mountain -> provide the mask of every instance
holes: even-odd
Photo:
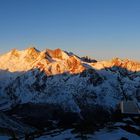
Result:
[[[127,59],[123,59],[115,58],[111,60],[103,61],[99,61],[83,59],[72,53],[67,52],[60,49],[53,50],[47,49],[43,51],[40,51],[34,48],[28,48],[28,49],[21,51],[15,49],[7,53],[0,56],[0,110],[3,111],[15,109],[18,115],[33,117],[40,115],[43,119],[45,117],[49,119],[54,117],[53,113],[57,111],[58,116],[62,118],[61,114],[68,112],[75,113],[82,118],[88,118],[91,113],[94,119],[101,120],[108,119],[108,115],[116,111],[121,100],[128,99],[134,99],[140,102],[140,63]],[[25,111],[20,112],[21,108]],[[29,113],[29,108],[32,114]],[[18,107],[19,105],[19,111],[16,107]],[[41,113],[36,113],[39,111]],[[30,103],[30,107],[28,106]],[[37,110],[34,108],[38,108]]]
[[[114,67],[118,67],[126,69],[129,71],[138,72],[140,71],[140,62],[133,61],[128,59],[124,59],[114,58],[112,60],[106,61],[101,61],[94,64],[92,66],[97,69],[101,69],[113,67],[116,66]]]

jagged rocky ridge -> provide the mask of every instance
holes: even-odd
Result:
[[[41,52],[34,48],[28,48],[28,49],[21,51],[15,49],[6,54],[0,56],[0,110],[11,110],[17,106],[22,105],[30,104],[31,111],[32,110],[31,106],[41,106],[46,112],[43,111],[37,114],[37,111],[33,111],[32,114],[22,108],[25,111],[16,111],[21,115],[32,116],[39,115],[44,118],[52,119],[54,115],[56,120],[57,116],[52,114],[55,112],[60,112],[61,114],[58,113],[58,116],[66,112],[76,113],[81,119],[88,118],[89,114],[95,118],[103,118],[106,116],[97,116],[103,114],[108,116],[117,110],[119,102],[125,98],[134,99],[139,102],[140,98],[140,72],[139,74],[140,67],[140,63],[127,59],[123,60],[116,58],[106,61],[86,61],[75,55],[61,50],[62,49],[51,50],[47,49]],[[44,106],[49,106],[47,110]]]

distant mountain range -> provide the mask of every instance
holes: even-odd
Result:
[[[111,60],[105,61],[100,61],[92,60],[88,61],[88,58],[84,57],[81,58],[76,55],[72,53],[69,53],[60,49],[53,50],[47,49],[43,51],[40,51],[35,48],[27,48],[26,50],[20,51],[14,49],[7,53],[0,56],[0,69],[3,70],[8,70],[9,72],[22,71],[27,71],[35,68],[39,68],[40,70],[44,70],[47,74],[51,75],[58,74],[66,72],[73,73],[79,73],[88,68],[91,67],[91,68],[100,70],[102,69],[111,67],[116,66],[123,68],[125,68],[131,71],[139,71],[140,69],[140,63],[133,61],[128,59],[122,60],[118,58],[115,58]]]
[[[132,99],[140,101],[140,63],[127,59],[121,60],[123,59],[116,58],[106,61],[98,61],[85,57],[81,58],[76,55],[72,53],[67,52],[60,49],[53,50],[47,49],[43,51],[40,51],[34,48],[28,48],[28,49],[21,51],[14,49],[7,53],[0,56],[0,111],[7,111],[15,109],[17,114],[23,116],[37,116],[42,114],[42,117],[45,117],[49,119],[55,118],[62,116],[58,113],[64,114],[62,113],[68,112],[75,113],[81,118],[88,118],[90,113],[92,114],[95,120],[101,118],[103,119],[103,116],[97,117],[99,113],[99,115],[111,114],[116,111],[121,100]],[[44,110],[38,113],[35,110],[35,105],[43,110],[44,106],[48,106]],[[23,109],[26,106],[32,110],[32,115],[26,110],[28,109]],[[23,108],[17,109],[21,104]],[[18,110],[22,110],[22,114],[20,111]],[[55,115],[52,114],[55,112]],[[30,103],[30,107],[28,106]]]

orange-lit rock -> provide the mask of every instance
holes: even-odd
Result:
[[[62,59],[67,59],[69,57],[65,52],[58,48],[58,49],[53,50],[47,49],[46,51],[49,56],[53,58]]]
[[[71,73],[79,73],[83,71],[88,68],[86,65],[90,67],[90,68],[97,69],[97,70],[115,67],[120,67],[126,69],[130,71],[140,71],[140,63],[138,62],[127,59],[125,59],[113,58],[112,60],[100,61],[99,61],[95,63],[89,63],[84,61],[75,55],[74,54],[70,54],[60,49],[52,50],[48,49],[44,51],[41,51],[41,52],[36,49],[32,47],[22,51],[19,51],[15,49],[7,53],[0,56],[0,69],[3,70],[7,70],[12,72],[19,71],[27,71],[34,68],[39,68],[42,72],[42,70],[46,72],[49,75],[64,73],[66,72]]]
[[[80,60],[78,60],[75,56],[71,56],[67,61],[67,63],[71,73],[79,73],[83,71],[84,69],[85,71],[85,67],[81,64]]]

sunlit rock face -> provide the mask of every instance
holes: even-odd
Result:
[[[107,68],[114,67],[114,66],[123,68],[128,70],[131,71],[135,72],[136,70],[136,72],[140,71],[140,63],[138,62],[127,59],[125,59],[113,58],[112,60],[104,61],[100,61],[96,63],[94,63],[91,65],[95,68],[100,70],[101,69]]]
[[[28,48],[28,49],[21,51],[19,51],[15,49],[11,51],[6,54],[0,56],[0,61],[1,61],[0,65],[0,69],[4,70],[8,69],[7,70],[12,72],[19,71],[26,71],[32,68],[33,68],[33,65],[38,59],[39,54],[41,53],[34,48]]]
[[[80,114],[85,109],[94,107],[93,111],[98,109],[96,107],[105,109],[109,112],[116,109],[119,102],[125,98],[134,98],[139,101],[139,97],[140,79],[140,72],[139,74],[140,63],[126,59],[124,60],[117,58],[111,60],[105,61],[99,61],[95,62],[90,59],[90,61],[86,61],[75,55],[71,53],[66,52],[60,49],[53,50],[47,49],[43,51],[39,51],[34,48],[29,48],[22,51],[14,50],[0,56],[0,109],[6,109],[13,108],[15,105],[28,103],[39,104],[52,104],[59,107],[65,111],[76,112]]]
[[[45,70],[47,74],[57,74],[66,72],[75,73],[79,73],[86,69],[87,67],[84,65],[82,64],[86,64],[95,69],[101,69],[108,68],[116,66],[119,67],[124,68],[131,71],[139,71],[140,69],[140,63],[126,59],[122,60],[118,58],[115,58],[111,60],[105,61],[100,61],[92,63],[92,60],[90,60],[90,63],[86,62],[82,59],[73,54],[68,53],[60,49],[53,50],[47,49],[41,52],[37,50],[38,49],[31,47],[33,48],[27,48],[26,50],[20,51],[14,49],[7,53],[0,56],[0,69],[3,70],[7,70],[12,72],[19,71],[27,71],[34,68],[40,68],[41,70]]]
[[[21,51],[19,51],[15,49],[4,55],[0,56],[0,69],[5,70],[7,70],[11,72],[22,71],[27,71],[34,68],[38,68],[42,71],[43,70],[49,75],[62,73],[67,72],[74,73],[78,73],[84,70],[85,69],[82,64],[80,59],[74,55],[70,55],[60,49],[53,50],[47,49],[41,52],[34,48],[28,48],[28,49]]]
[[[53,50],[47,49],[46,48],[46,53],[52,58],[56,58],[62,60],[68,59],[69,58],[68,54],[65,53],[65,52],[58,48],[58,49]]]

